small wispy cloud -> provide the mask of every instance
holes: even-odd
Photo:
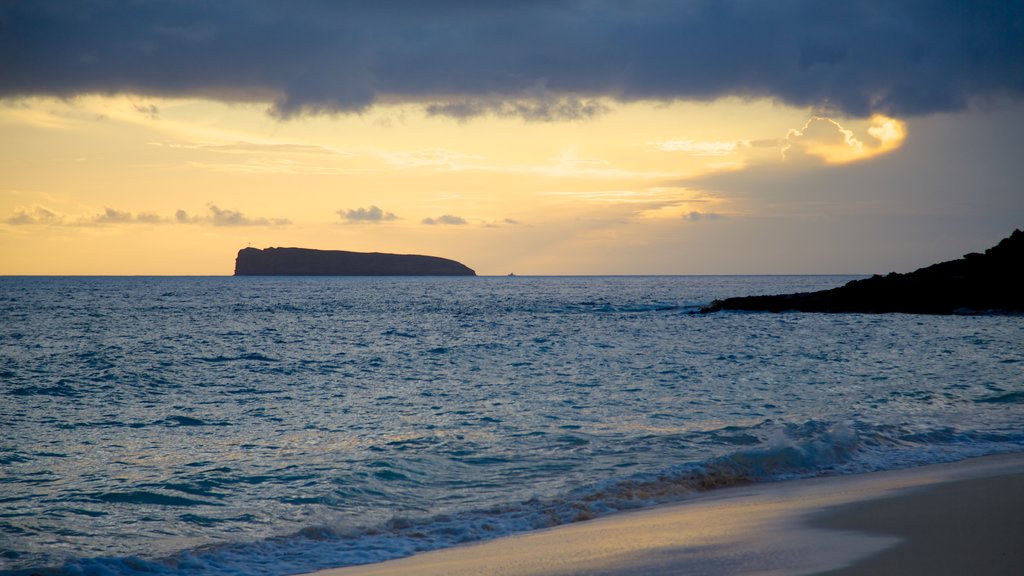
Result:
[[[232,142],[195,142],[151,141],[147,145],[169,149],[202,153],[189,155],[188,165],[219,172],[262,174],[349,174],[366,172],[368,168],[351,166],[349,160],[356,156],[352,152],[321,145],[291,142],[237,140]]]
[[[109,224],[148,223],[146,224],[160,223],[166,220],[157,215],[152,213],[142,213],[136,214],[126,211],[121,211],[113,208],[107,207],[104,212],[88,220],[89,223],[102,225]]]
[[[722,214],[711,212],[690,211],[682,215],[683,219],[691,222],[695,222],[703,220],[716,220],[725,218]]]
[[[367,208],[347,209],[342,209],[337,211],[343,220],[349,223],[376,223],[397,220],[398,218],[394,213],[385,211],[376,205],[372,205]]]
[[[211,203],[208,207],[209,213],[203,216],[193,216],[181,209],[177,210],[175,217],[176,222],[183,224],[206,224],[225,227],[242,226],[282,226],[291,224],[290,220],[283,218],[249,217],[237,210],[223,209]]]
[[[23,226],[39,225],[62,226],[97,226],[127,224],[156,224],[168,222],[169,220],[152,213],[134,213],[107,207],[100,214],[88,214],[75,217],[62,214],[42,206],[35,206],[31,208],[20,208],[3,221],[8,224]]]
[[[61,215],[43,206],[36,206],[29,208],[19,208],[10,216],[4,220],[5,223],[19,226],[30,225],[58,225],[63,223],[64,219]]]
[[[192,215],[181,209],[177,210],[173,217],[166,217],[150,212],[135,213],[106,206],[101,213],[73,215],[62,214],[42,206],[36,206],[29,208],[20,208],[2,222],[10,225],[23,226],[39,225],[79,227],[147,224],[194,224],[220,226],[282,226],[292,223],[286,218],[249,217],[237,210],[223,209],[213,204],[208,204],[208,213],[201,215]]]
[[[420,223],[427,225],[464,225],[468,223],[465,218],[459,216],[448,214],[446,214],[435,218],[429,217],[423,219]]]
[[[752,148],[777,148],[782,145],[784,141],[776,138],[764,138],[762,139],[744,140],[742,143],[743,147]]]
[[[152,120],[159,119],[160,111],[158,107],[153,104],[145,105],[137,104],[133,104],[134,109],[141,114],[147,118]]]
[[[510,218],[506,218],[498,221],[490,221],[483,223],[483,227],[488,228],[495,228],[515,226],[522,226],[524,222]]]

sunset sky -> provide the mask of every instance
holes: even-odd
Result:
[[[13,0],[0,3],[0,274],[230,275],[238,249],[251,245],[430,254],[457,259],[482,274],[672,274],[861,273],[903,271],[989,247],[1024,223],[1024,2],[779,1],[583,2],[347,2]]]

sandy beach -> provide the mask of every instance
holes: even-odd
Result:
[[[753,485],[707,492],[683,502],[475,544],[425,553],[395,561],[316,572],[316,576],[428,575],[637,575],[641,574],[856,575],[1017,574],[1024,563],[1024,454],[1011,454],[894,471]]]

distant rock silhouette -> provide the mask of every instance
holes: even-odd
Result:
[[[234,276],[268,275],[273,276],[287,275],[294,276],[475,276],[475,271],[456,261],[433,256],[372,253],[296,248],[269,248],[265,249],[245,248],[240,250],[236,259]]]
[[[896,312],[923,314],[994,313],[1024,313],[1024,232],[1016,230],[983,254],[971,253],[959,259],[936,264],[905,274],[891,273],[885,276],[876,275],[866,279],[852,281],[840,287],[817,292],[764,296],[736,297],[716,301],[704,308],[702,312],[714,312],[722,310],[885,313]]]

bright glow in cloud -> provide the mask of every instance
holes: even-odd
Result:
[[[790,129],[787,134],[783,154],[787,161],[794,162],[821,161],[830,164],[841,164],[864,160],[893,151],[901,145],[906,135],[906,128],[904,123],[898,120],[882,116],[874,116],[865,131],[868,139],[868,144],[856,137],[853,130],[844,128],[839,122],[830,118],[816,116],[809,119],[801,129]]]
[[[872,125],[867,128],[867,132],[874,140],[878,142],[876,148],[878,154],[886,153],[896,149],[902,145],[907,133],[906,124],[899,120],[880,115],[876,115],[870,119]]]

